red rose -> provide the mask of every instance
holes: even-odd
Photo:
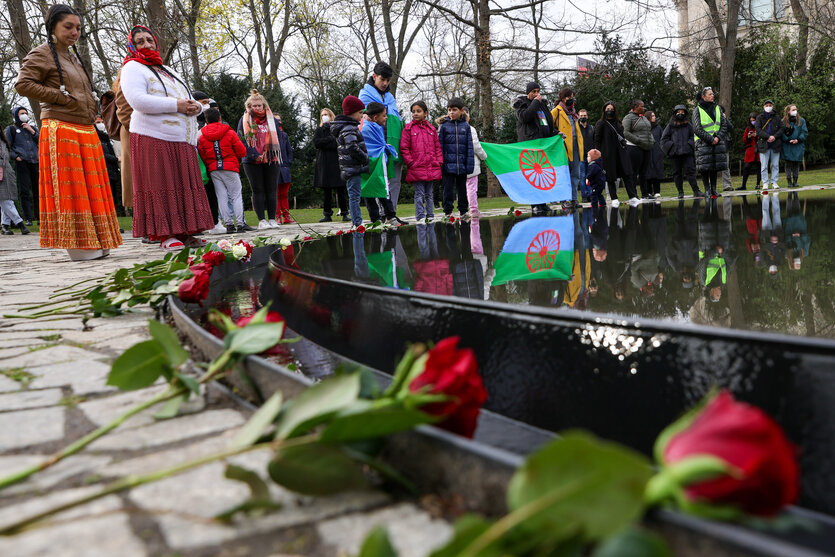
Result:
[[[480,410],[488,395],[483,384],[473,350],[457,348],[460,337],[455,336],[441,340],[429,353],[423,372],[412,381],[409,386],[410,391],[417,392],[429,386],[428,392],[432,394],[443,394],[452,397],[450,401],[426,405],[420,409],[428,414],[447,417],[438,426],[467,437],[472,437],[475,431]]]
[[[514,215],[517,216],[517,217],[522,215],[522,212],[518,209],[514,211]]]
[[[209,264],[203,263],[197,265],[193,265],[188,269],[193,273],[192,277],[181,282],[178,288],[178,296],[183,302],[190,303],[199,303],[208,297],[209,285],[212,268]]]
[[[222,251],[210,251],[202,255],[202,262],[210,265],[214,267],[224,262],[225,262],[226,256]]]
[[[449,218],[449,222],[452,223],[456,222],[455,221],[455,217],[454,216],[450,216]]]
[[[674,435],[663,449],[664,465],[671,466],[687,457],[714,456],[736,469],[734,473],[690,483],[684,486],[688,498],[694,501],[734,507],[755,515],[772,516],[783,507],[796,501],[799,489],[799,471],[795,448],[788,440],[779,425],[757,407],[736,401],[728,391],[722,391],[710,401],[685,429]]]
[[[334,234],[339,235],[343,235],[344,233],[344,231],[343,230],[339,230]]]
[[[367,229],[363,226],[365,225],[359,225],[356,229],[357,232],[360,233],[364,233],[366,230]]]
[[[272,323],[283,322],[284,318],[277,312],[273,311],[269,311],[266,316],[264,322],[268,323]],[[248,316],[244,317],[240,317],[236,322],[236,326],[240,327],[244,327],[248,325],[252,319],[255,314]]]

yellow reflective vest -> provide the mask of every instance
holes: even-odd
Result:
[[[700,122],[702,127],[705,132],[712,135],[718,132],[721,126],[721,110],[718,104],[715,108],[715,120],[712,120],[707,112],[700,106],[698,107],[700,118]],[[696,142],[700,141],[699,135],[695,135],[695,140]]]

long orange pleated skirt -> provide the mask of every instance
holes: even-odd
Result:
[[[122,240],[102,149],[100,141],[93,125],[80,125],[46,118],[42,123],[39,147],[40,179],[39,184],[40,206],[40,246],[50,248],[99,250],[115,248],[122,244]]]

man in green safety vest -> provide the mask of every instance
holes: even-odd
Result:
[[[693,110],[691,122],[695,132],[696,156],[696,166],[701,174],[704,185],[706,197],[717,197],[721,195],[717,191],[717,177],[718,173],[728,168],[728,121],[723,117],[721,109],[714,101],[714,93],[711,87],[705,87],[700,91],[697,107]]]

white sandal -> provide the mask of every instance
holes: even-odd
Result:
[[[163,251],[170,252],[177,252],[182,250],[185,246],[182,241],[175,237],[170,237],[163,241],[162,241],[160,245]]]

